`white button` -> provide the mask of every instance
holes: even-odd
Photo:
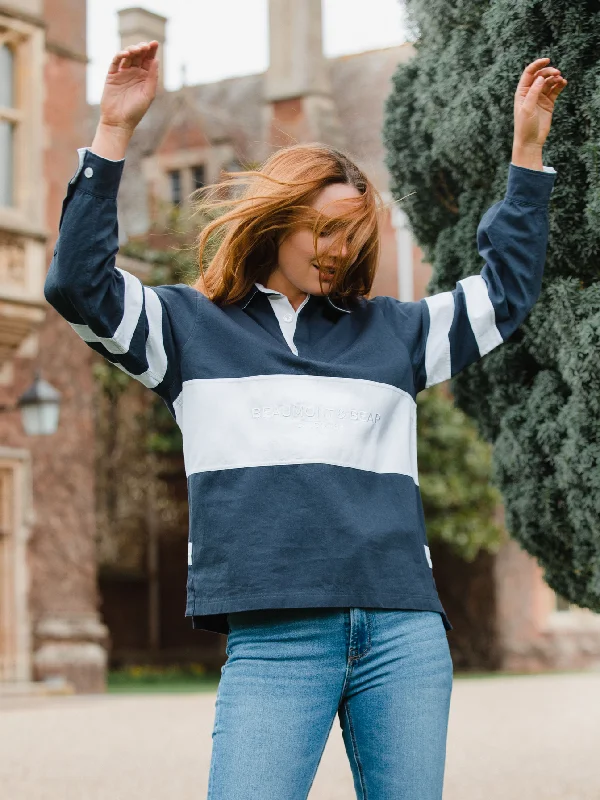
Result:
[[[93,170],[91,167],[87,167],[84,171],[84,174],[86,178],[91,178],[93,175]]]
[[[282,317],[284,321],[289,323],[290,322],[293,320],[293,316],[290,314],[286,314]]]

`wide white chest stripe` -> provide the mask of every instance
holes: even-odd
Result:
[[[261,375],[245,378],[201,379],[184,382],[182,392],[174,403],[178,423],[182,430],[186,471],[188,475],[205,471],[275,465],[321,463],[375,472],[409,475],[418,484],[416,429],[416,404],[410,395],[390,385],[366,380],[300,375]]]

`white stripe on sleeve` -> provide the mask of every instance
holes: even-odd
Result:
[[[159,297],[153,289],[143,286],[136,277],[124,271],[121,271],[125,278],[124,316],[113,337],[99,337],[86,325],[70,323],[72,327],[84,341],[102,344],[112,354],[123,355],[127,353],[141,361],[141,354],[130,352],[131,341],[140,316],[143,310],[143,298],[145,298],[145,311],[148,324],[148,334],[145,346],[146,371],[140,374],[132,373],[119,363],[112,362],[117,367],[149,388],[153,388],[162,382],[166,373],[168,362],[163,340],[162,319],[162,307]]]
[[[134,374],[125,369],[121,364],[115,363],[117,367],[149,388],[155,388],[163,379],[167,370],[167,357],[164,347],[162,324],[162,307],[159,297],[151,288],[144,287],[145,307],[149,328],[146,344],[146,358],[149,367],[143,374]]]
[[[452,292],[441,292],[425,299],[429,309],[430,323],[429,332],[427,338],[425,354],[426,388],[451,378],[451,362],[449,333],[454,317],[454,297]]]
[[[183,431],[183,391],[180,391],[179,395],[178,395],[173,402],[173,406],[175,414],[176,421],[179,428]]]
[[[496,325],[495,310],[489,296],[487,283],[481,275],[474,275],[459,281],[464,291],[468,318],[481,356],[485,355],[499,345],[503,343],[503,339]]]
[[[123,354],[129,351],[131,340],[138,323],[143,305],[143,287],[139,279],[128,272],[115,267],[122,275],[124,279],[124,298],[123,302],[124,312],[120,323],[112,337],[102,337],[97,335],[86,325],[70,323],[72,327],[84,341],[102,344],[109,353],[116,354]]]
[[[116,343],[124,347],[123,352],[128,352],[131,341],[139,320],[143,305],[143,287],[139,279],[127,271],[115,267],[115,270],[119,272],[123,277],[125,282],[124,311],[123,318],[113,337]]]

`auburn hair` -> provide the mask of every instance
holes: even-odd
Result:
[[[235,303],[247,294],[256,282],[265,284],[277,265],[278,247],[287,236],[301,228],[312,228],[315,248],[315,262],[320,266],[324,256],[335,256],[336,271],[327,293],[336,298],[352,301],[370,293],[379,257],[379,212],[382,206],[380,195],[362,171],[343,153],[326,145],[316,143],[288,146],[273,153],[259,169],[240,172],[226,172],[219,183],[198,190],[197,212],[212,218],[202,229],[197,240],[200,274],[193,286],[220,306]],[[344,211],[333,215],[317,211],[310,205],[324,188],[336,182],[354,186],[361,196],[343,201]],[[317,242],[322,232],[331,237],[332,245],[317,255]],[[342,244],[346,244],[346,253],[342,256]],[[323,283],[319,272],[322,292]]]

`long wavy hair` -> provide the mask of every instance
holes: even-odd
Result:
[[[226,172],[220,182],[199,190],[195,199],[197,212],[213,218],[201,230],[197,242],[200,274],[193,286],[220,306],[235,303],[247,294],[256,282],[266,285],[270,274],[277,268],[278,247],[288,235],[301,228],[313,230],[316,264],[331,263],[332,256],[336,266],[335,275],[325,292],[320,271],[321,290],[335,298],[351,301],[369,294],[375,276],[379,255],[379,213],[382,207],[380,195],[365,175],[346,155],[331,147],[321,144],[301,144],[280,149],[270,156],[260,169],[241,172]],[[343,201],[344,212],[328,215],[326,207],[319,213],[310,205],[324,188],[335,182],[354,186],[361,196]],[[317,254],[317,243],[322,232],[331,237],[331,246]],[[342,256],[342,244],[346,245],[346,253]]]

